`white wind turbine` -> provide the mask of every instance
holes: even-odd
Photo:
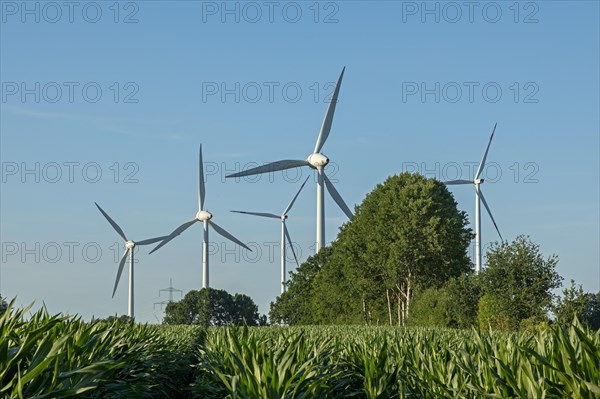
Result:
[[[194,219],[181,225],[176,229],[151,251],[150,254],[156,251],[160,248],[179,235],[184,231],[197,222],[203,222],[204,229],[203,246],[203,288],[209,288],[209,259],[208,255],[209,231],[209,226],[213,228],[217,233],[246,249],[251,251],[251,249],[213,221],[211,220],[213,215],[204,209],[205,189],[202,155],[202,147],[200,144],[199,155],[199,171],[198,194],[198,211]]]
[[[482,245],[481,236],[481,225],[480,204],[480,200],[485,207],[499,235],[501,240],[503,240],[497,225],[494,219],[490,209],[481,190],[480,185],[484,183],[484,179],[479,179],[484,168],[489,149],[496,129],[497,124],[495,124],[493,131],[491,135],[486,149],[478,168],[473,181],[467,180],[455,180],[443,182],[447,185],[455,185],[474,184],[475,188],[475,196],[476,200],[475,205],[476,245],[476,273],[479,273],[481,269],[482,258],[481,249]]]
[[[286,238],[289,243],[297,265],[299,266],[297,257],[295,253],[289,233],[285,223],[288,217],[288,213],[291,209],[308,179],[308,176],[296,194],[280,216],[270,213],[264,213],[240,211],[233,211],[231,212],[253,215],[263,217],[279,219],[281,220],[282,227],[281,232],[281,295],[286,291],[285,283],[286,263],[285,253]]]
[[[324,205],[324,193],[323,186],[325,185],[330,194],[336,203],[349,218],[353,216],[351,211],[324,172],[325,166],[329,163],[329,159],[320,152],[330,132],[336,105],[341,84],[345,69],[344,67],[337,81],[332,98],[323,122],[314,150],[306,160],[284,160],[278,161],[237,173],[226,176],[226,178],[239,177],[265,173],[305,166],[309,167],[316,170],[318,178],[317,185],[317,201],[316,252],[318,253],[321,248],[325,246]]]
[[[118,234],[122,237],[125,242],[125,251],[120,261],[112,295],[113,299],[124,267],[127,256],[130,255],[129,280],[128,307],[128,316],[133,319],[134,317],[134,250],[135,246],[151,244],[163,240],[167,236],[163,236],[135,242],[127,239],[123,231],[113,219],[96,203],[95,204],[97,207]]]

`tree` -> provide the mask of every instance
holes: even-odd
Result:
[[[263,314],[259,316],[258,323],[259,326],[268,326],[268,320],[266,315]]]
[[[586,324],[590,328],[594,330],[600,330],[600,291],[595,294],[588,293],[589,302],[586,307],[582,317],[582,322]]]
[[[127,324],[134,323],[134,319],[126,315],[116,316],[118,315],[111,315],[104,319],[99,319],[106,322],[110,324],[115,323],[115,322],[121,324]]]
[[[259,318],[258,307],[249,296],[242,294],[235,293],[232,298],[232,303],[233,307],[231,324],[240,325],[246,324],[247,325],[260,325]]]
[[[464,329],[473,327],[477,325],[478,305],[482,294],[478,278],[479,277],[471,273],[467,273],[458,277],[450,279],[445,287],[447,297],[448,313],[450,321],[448,327],[452,327]]]
[[[295,272],[290,272],[290,277],[286,283],[286,292],[277,297],[275,302],[271,302],[269,316],[271,323],[278,323],[290,325],[300,325],[315,324],[314,313],[312,307],[313,288],[314,278],[324,264],[331,255],[331,247],[325,247],[320,250],[318,254],[310,257],[297,268]]]
[[[333,254],[315,278],[315,298],[313,304],[324,313],[324,322],[332,322],[334,318],[343,322],[352,322],[404,324],[409,316],[411,302],[414,290],[424,290],[431,287],[440,288],[449,279],[469,271],[472,267],[466,252],[472,236],[465,213],[457,210],[457,203],[445,185],[434,179],[428,179],[418,174],[403,173],[397,176],[392,176],[374,189],[356,209],[353,219],[342,227],[337,239],[332,245]],[[341,302],[343,309],[338,309]]]
[[[480,326],[485,328],[489,325],[503,329],[516,330],[521,327],[521,323],[545,322],[553,300],[552,290],[561,286],[561,278],[555,270],[558,262],[557,256],[553,255],[545,259],[539,250],[539,246],[531,241],[528,237],[520,235],[511,243],[505,242],[493,244],[487,254],[487,266],[481,273],[479,277],[484,297],[480,300],[478,318]]]
[[[166,324],[196,324],[204,326],[246,325],[254,326],[259,324],[259,319],[258,308],[249,296],[241,294],[236,294],[233,296],[223,290],[218,290],[210,288],[204,288],[199,291],[193,290],[187,293],[183,299],[177,302],[170,302],[165,309],[165,316],[163,322]]]
[[[566,326],[572,323],[576,316],[580,323],[587,326],[592,329],[596,330],[600,329],[600,292],[596,294],[590,293],[584,293],[583,289],[581,285],[577,286],[574,280],[571,280],[571,286],[564,289],[562,298],[558,298],[556,304],[553,309],[557,323],[563,326]]]
[[[314,324],[363,324],[370,321],[369,316],[376,324],[380,319],[383,323],[386,319],[374,310],[371,306],[365,307],[367,302],[372,305],[372,293],[368,289],[368,282],[356,280],[353,275],[344,253],[337,248],[334,242],[330,254],[313,280],[313,295],[309,303],[312,311],[312,319]]]
[[[428,288],[423,291],[418,291],[415,295],[410,317],[408,321],[410,326],[450,327],[451,321],[449,312],[450,308],[449,299],[447,292],[445,288]]]
[[[409,320],[409,325],[422,326],[436,326],[454,328],[467,329],[477,325],[478,305],[482,296],[481,290],[479,286],[477,276],[471,273],[467,273],[458,277],[452,278],[441,288],[429,288],[423,291],[418,291],[415,295]]]
[[[513,321],[508,313],[508,308],[501,303],[493,294],[485,294],[479,299],[477,318],[479,326],[483,329],[488,328],[505,331],[517,329],[520,323],[520,320]]]
[[[0,316],[4,314],[8,308],[8,304],[4,298],[0,295]]]

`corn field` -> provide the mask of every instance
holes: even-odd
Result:
[[[204,335],[201,329],[184,326],[178,327],[138,325],[127,323],[97,321],[86,323],[77,318],[52,316],[41,310],[24,319],[28,309],[14,310],[12,302],[0,320],[0,398],[134,398],[178,398],[184,396],[187,383],[195,378],[193,365],[196,360],[194,353],[201,344]]]
[[[492,332],[463,331],[436,329],[343,326],[337,327],[209,329],[205,344],[200,350],[199,376],[195,388],[198,397],[223,398],[505,398],[600,398],[600,333],[591,333],[576,325],[567,330],[556,328],[534,334],[503,334]]]
[[[215,328],[154,326],[98,321],[86,323],[76,318],[55,316],[39,311],[25,318],[27,309],[13,309],[12,305],[0,319],[0,397],[7,398],[389,398],[600,398],[600,333],[588,331],[575,324],[568,329],[552,328],[535,333],[506,334],[489,331],[350,326],[300,327]]]

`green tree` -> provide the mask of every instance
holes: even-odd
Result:
[[[290,277],[286,283],[286,292],[277,297],[275,302],[271,302],[269,316],[271,323],[280,323],[290,325],[302,325],[315,324],[314,313],[312,307],[313,288],[314,278],[325,262],[331,255],[331,247],[326,247],[321,249],[318,254],[310,257],[297,268],[295,272],[290,272]]]
[[[259,316],[258,321],[258,325],[261,326],[267,326],[269,325],[268,320],[266,315],[263,314]]]
[[[251,326],[259,325],[259,318],[258,307],[250,297],[246,295],[235,293],[232,298],[232,303],[233,307],[231,324],[240,325],[245,324]]]
[[[511,243],[505,242],[493,244],[487,254],[487,266],[481,273],[479,277],[484,298],[481,299],[479,306],[479,323],[482,328],[490,325],[505,329],[516,330],[520,328],[522,323],[542,322],[547,321],[547,314],[552,304],[553,298],[552,290],[561,286],[561,278],[555,270],[558,262],[557,256],[553,255],[545,259],[540,252],[539,246],[531,241],[528,237],[520,235]]]
[[[600,329],[600,292],[595,294],[591,293],[585,293],[581,285],[576,285],[574,280],[571,280],[571,286],[564,289],[562,298],[558,298],[553,309],[557,323],[563,326],[566,326],[572,323],[576,316],[580,323],[587,326],[592,329],[596,330]]]
[[[410,313],[410,306],[414,290],[424,290],[431,287],[441,288],[447,280],[470,270],[471,266],[467,251],[472,235],[465,212],[457,210],[457,203],[445,185],[434,179],[428,179],[418,174],[403,173],[397,176],[392,176],[374,189],[356,209],[353,219],[342,227],[337,239],[332,245],[333,254],[315,278],[313,307],[327,317],[319,322],[334,322],[333,316],[341,321],[374,323],[404,324]]]
[[[445,290],[447,297],[449,323],[448,327],[452,327],[464,329],[470,328],[477,325],[478,306],[482,293],[477,276],[471,273],[467,273],[458,277],[450,279],[445,286]]]
[[[343,252],[336,248],[335,242],[331,249],[331,253],[314,279],[313,286],[313,295],[310,302],[314,324],[361,324],[368,323],[370,318],[376,322],[385,320],[384,316],[377,311],[370,300],[372,296],[367,283],[354,278]]]
[[[594,330],[600,330],[600,291],[595,294],[589,293],[588,292],[589,300],[582,318],[583,322],[590,328]]]
[[[99,319],[111,324],[116,322],[122,324],[127,324],[134,323],[134,319],[126,315],[116,316],[118,315],[111,315],[104,319]]]
[[[0,295],[0,316],[5,313],[8,307],[8,304],[4,298]]]
[[[436,326],[452,328],[468,329],[478,324],[478,307],[482,294],[478,283],[477,276],[471,273],[466,273],[448,280],[442,288],[429,288],[415,293],[410,317],[408,321],[411,326]]]
[[[446,288],[434,288],[432,287],[416,293],[414,297],[410,318],[408,320],[408,324],[412,326],[448,327],[451,325],[451,319],[449,311],[451,307]]]
[[[468,329],[478,324],[478,307],[482,294],[478,282],[477,276],[471,273],[467,273],[460,276],[452,278],[441,288],[429,288],[417,291],[414,296],[411,314],[407,324],[414,326],[435,326],[453,328]]]
[[[507,307],[502,304],[496,297],[491,294],[484,294],[480,299],[478,305],[478,312],[477,316],[479,325],[481,329],[491,328],[495,330],[500,330],[505,331],[518,328],[519,322],[514,323],[509,314]]]
[[[187,293],[183,299],[177,302],[170,302],[165,309],[165,316],[163,322],[166,324],[196,324],[204,326],[214,326],[237,325],[246,324],[252,326],[258,325],[259,321],[258,309],[250,297],[240,294],[231,295],[223,290],[218,290],[210,288],[204,288],[200,290],[193,290]]]

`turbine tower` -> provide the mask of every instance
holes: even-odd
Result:
[[[122,237],[125,242],[125,251],[120,261],[112,295],[113,299],[124,267],[127,256],[130,255],[129,280],[128,307],[128,316],[133,319],[134,317],[134,250],[135,246],[151,244],[163,240],[167,236],[163,236],[135,242],[127,239],[123,231],[113,219],[96,203],[95,204],[97,207],[118,234]]]
[[[309,177],[307,177],[296,194],[280,216],[270,213],[263,213],[240,211],[232,211],[232,212],[252,215],[262,217],[280,219],[282,224],[281,237],[281,294],[283,294],[286,290],[285,282],[286,264],[285,252],[286,238],[289,243],[297,265],[299,266],[297,257],[295,253],[289,233],[285,223],[289,212],[307,181]]]
[[[481,228],[480,202],[482,202],[486,209],[502,241],[503,239],[489,207],[481,190],[480,186],[485,180],[480,178],[482,172],[484,168],[489,149],[496,129],[497,123],[496,123],[490,138],[486,149],[478,168],[473,181],[467,180],[455,180],[443,182],[447,185],[455,185],[474,184],[475,190],[475,205],[476,245],[476,266],[475,270],[477,274],[480,272],[482,260],[481,247],[482,249]]]
[[[306,160],[283,160],[270,163],[269,164],[226,176],[226,178],[240,177],[300,167],[307,166],[317,171],[317,205],[316,228],[316,254],[325,244],[325,229],[324,222],[325,218],[324,199],[324,184],[336,203],[349,218],[352,218],[352,213],[332,183],[324,173],[324,169],[330,160],[325,155],[320,152],[329,135],[331,128],[335,109],[341,84],[345,69],[344,67],[338,79],[314,149]]]
[[[179,235],[184,231],[197,222],[203,222],[204,229],[203,244],[203,279],[202,288],[209,288],[209,258],[208,254],[209,232],[209,226],[219,234],[224,237],[244,248],[251,251],[247,246],[210,219],[214,216],[204,209],[205,189],[202,155],[202,147],[200,144],[199,155],[199,170],[198,193],[198,211],[194,219],[183,224],[177,228],[168,236],[157,245],[150,253],[151,254]]]

